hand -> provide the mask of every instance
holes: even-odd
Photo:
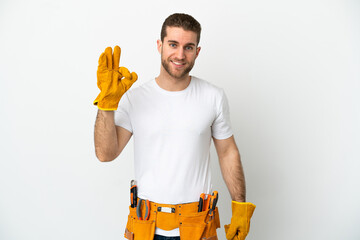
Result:
[[[97,73],[97,84],[101,92],[94,101],[93,104],[98,106],[99,109],[104,110],[112,111],[117,109],[118,104],[122,96],[132,85],[136,81],[138,77],[135,72],[130,73],[127,68],[123,67],[119,67],[120,56],[121,50],[119,46],[115,46],[113,55],[112,52],[112,48],[108,46],[105,50],[101,55],[99,59],[99,63]]]
[[[249,231],[250,225],[250,220],[254,211],[256,207],[254,204],[247,202],[240,202],[232,201],[232,214],[231,223],[228,225],[224,225],[225,229],[226,237],[229,240],[244,240],[246,237]]]

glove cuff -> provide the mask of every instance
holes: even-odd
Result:
[[[251,207],[256,208],[256,205],[250,202],[244,202],[232,201],[232,205],[235,205],[233,204],[238,205],[244,205],[253,206]]]

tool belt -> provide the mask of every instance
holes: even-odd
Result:
[[[142,200],[144,201],[139,201],[140,207],[137,214],[137,208],[130,205],[127,225],[125,231],[125,237],[130,240],[153,240],[155,233],[155,227],[168,231],[179,227],[180,233],[180,240],[217,240],[216,228],[220,228],[220,221],[217,206],[211,215],[209,213],[209,209],[199,212],[198,213],[199,206],[199,202],[173,205],[167,204],[160,204]]]

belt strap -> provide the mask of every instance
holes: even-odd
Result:
[[[198,202],[187,203],[183,204],[163,204],[152,202],[150,200],[150,207],[151,211],[154,211],[168,213],[173,213],[177,214],[181,213],[185,214],[197,212],[198,210]]]
[[[174,213],[175,213],[175,208],[165,207],[158,207],[157,210],[159,212]]]

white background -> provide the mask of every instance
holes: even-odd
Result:
[[[360,174],[360,125],[360,2],[335,0],[269,1],[99,1],[41,0],[27,1],[1,0],[0,7],[0,240],[75,240],[122,239],[127,218],[129,199],[129,183],[133,176],[133,144],[131,140],[121,156],[111,163],[101,163],[96,159],[94,151],[93,130],[97,109],[92,104],[99,91],[96,85],[96,73],[98,57],[107,46],[119,45],[122,49],[121,64],[138,73],[139,77],[135,87],[156,76],[160,68],[160,57],[155,48],[162,23],[167,16],[175,12],[184,12],[192,15],[202,24],[201,53],[191,74],[205,79],[225,89],[230,103],[231,118],[236,140],[241,153],[247,181],[247,200],[257,204],[248,239],[295,240],[305,239],[360,240]],[[220,173],[215,150],[212,145],[213,183],[220,193],[220,203],[222,228],[218,230],[220,240],[225,239],[223,225],[230,222],[231,212],[230,198]]]

